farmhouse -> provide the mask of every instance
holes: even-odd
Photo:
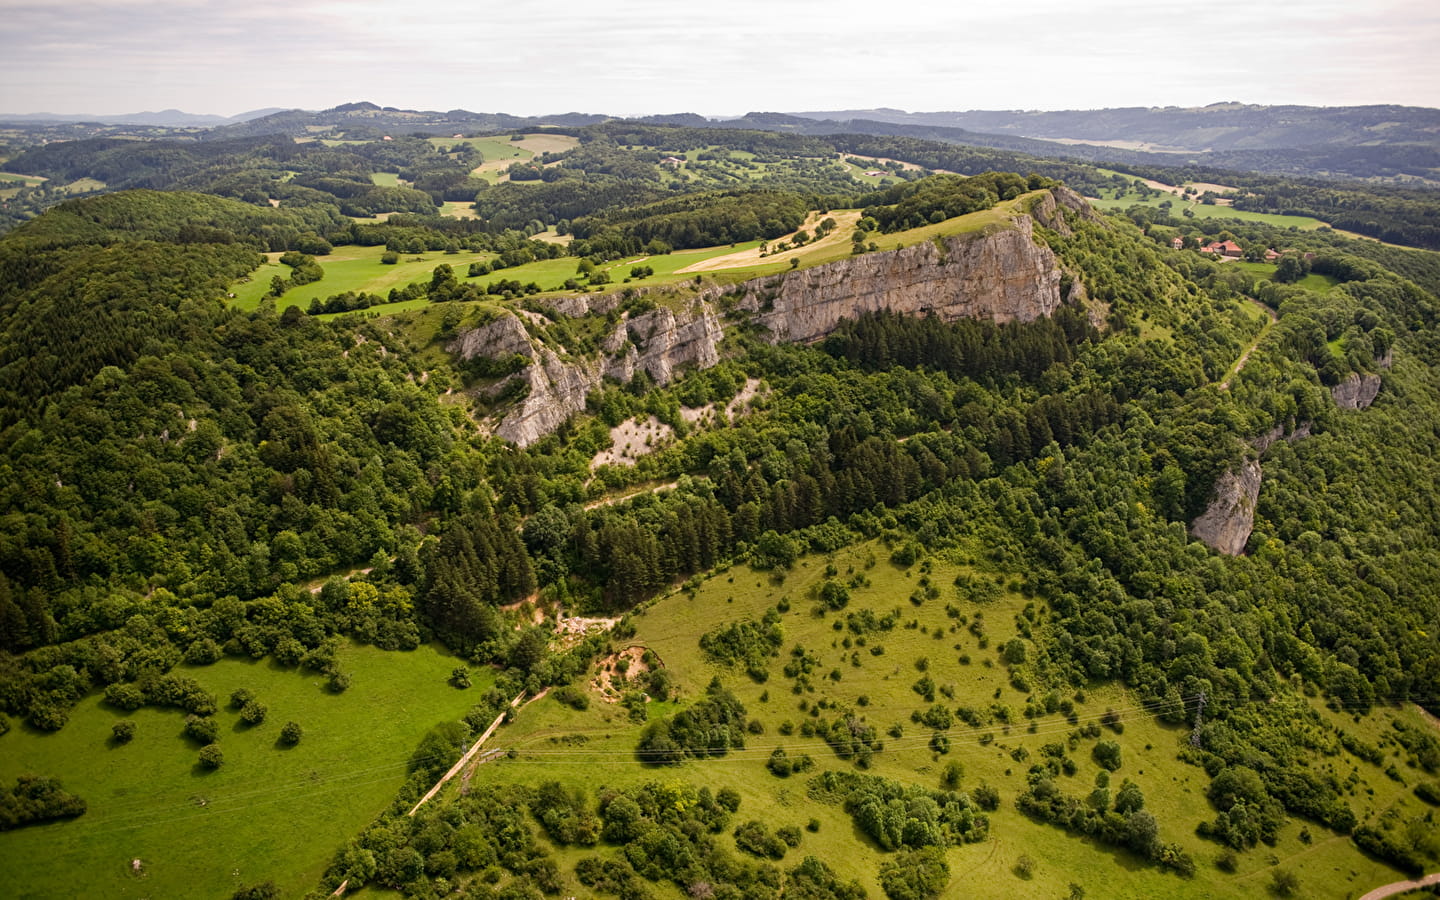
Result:
[[[1171,244],[1172,248],[1178,250],[1183,248],[1184,242],[1184,238],[1177,236],[1171,239]]]
[[[1243,257],[1243,249],[1234,242],[1229,240],[1221,242],[1211,242],[1201,247],[1199,252],[1220,256],[1227,259],[1237,259]]]
[[[863,173],[869,177],[880,177],[885,175],[889,173],[882,170],[873,170]]]
[[[674,156],[670,156],[661,160],[661,164],[670,166],[676,168],[680,167],[686,160]]]

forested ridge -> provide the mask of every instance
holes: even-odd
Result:
[[[396,806],[334,857],[323,890],[348,879],[429,897],[461,883],[477,897],[569,886],[547,846],[596,848],[571,869],[581,884],[624,896],[645,896],[648,882],[707,883],[721,896],[861,896],[821,858],[777,864],[803,837],[771,830],[735,798],[674,780],[576,795],[555,784],[488,787],[413,819],[402,811],[517,691],[584,700],[591,666],[631,629],[564,644],[515,601],[617,618],[742,562],[777,579],[862,541],[879,542],[903,570],[966,557],[1030,603],[1013,623],[1031,710],[1088,689],[1122,684],[1138,706],[1195,736],[1175,753],[1216,783],[1210,841],[1244,851],[1293,818],[1406,870],[1434,865],[1440,850],[1408,821],[1364,820],[1347,783],[1314,767],[1315,759],[1380,751],[1293,735],[1310,695],[1353,715],[1412,701],[1440,712],[1440,496],[1439,270],[1432,254],[1226,222],[1235,240],[1292,251],[1323,284],[1300,285],[1170,248],[1169,237],[1212,227],[1139,214],[1035,230],[1084,293],[1046,320],[1001,325],[875,315],[853,320],[818,345],[774,345],[735,318],[719,364],[660,387],[644,376],[596,389],[585,412],[530,448],[507,446],[475,425],[506,397],[472,400],[495,381],[445,353],[448,336],[523,301],[454,290],[438,270],[423,310],[382,318],[316,318],[295,306],[243,312],[226,303],[226,287],[260,263],[259,252],[347,243],[486,247],[517,262],[552,252],[525,234],[559,214],[596,256],[758,237],[802,219],[829,184],[669,194],[660,168],[622,148],[644,140],[719,142],[716,131],[607,124],[545,181],[481,188],[482,224],[414,214],[382,223],[351,223],[331,201],[278,208],[200,193],[138,190],[67,202],[0,239],[0,709],[36,732],[60,731],[81,699],[102,694],[109,709],[178,709],[205,721],[219,704],[184,673],[231,657],[323,674],[331,692],[349,685],[336,650],[346,640],[400,653],[437,640],[471,666],[494,667],[499,684],[465,721],[428,737]],[[808,788],[842,807],[887,859],[879,882],[889,897],[935,896],[950,878],[943,851],[987,836],[989,791],[921,788],[848,772],[892,751],[856,710],[816,705],[803,723],[827,772]],[[1196,865],[1131,804],[1087,808],[1064,776],[1066,749],[1017,765],[1006,808],[1133,852],[1139,861],[1193,877]],[[755,711],[717,680],[647,720],[633,755],[663,780],[756,743]],[[984,209],[1036,186],[1033,177],[994,173],[967,180],[948,175],[851,195],[884,232]],[[1188,535],[1222,473],[1258,457],[1265,475],[1245,556],[1221,557]],[[615,425],[652,414],[678,436],[628,467],[590,467]],[[756,679],[783,645],[756,626],[717,634],[706,648]],[[1407,785],[1440,773],[1440,740],[1408,731],[1398,741]],[[749,378],[766,388],[749,413],[698,425],[680,411],[732,401]],[[1329,390],[1352,375],[1378,375],[1382,393],[1368,410],[1339,410]],[[85,810],[50,781],[18,785],[9,806],[53,805],[59,816]],[[748,153],[823,151],[814,138],[750,133],[731,142]],[[614,324],[621,312],[559,321],[547,335],[558,342]],[[797,694],[822,679],[802,649],[786,663]],[[293,183],[338,198],[326,160]],[[837,615],[849,597],[838,571],[818,599]],[[601,506],[608,491],[674,486]],[[982,604],[990,588],[956,581],[961,597]],[[846,637],[885,630],[856,618]],[[962,172],[961,159],[935,155],[933,166]],[[1256,448],[1262,434],[1309,434]],[[857,137],[846,152],[881,150]]]

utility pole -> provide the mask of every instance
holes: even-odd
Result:
[[[1191,746],[1199,748],[1200,744],[1200,729],[1203,722],[1203,714],[1206,702],[1206,696],[1203,690],[1199,692],[1197,708],[1194,725],[1190,739]]]

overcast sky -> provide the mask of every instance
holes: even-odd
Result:
[[[361,99],[403,108],[452,109],[532,115],[577,111],[624,115],[688,111],[717,116],[751,111],[892,107],[919,110],[1098,108],[1107,106],[1202,105],[1223,100],[1318,105],[1389,103],[1440,107],[1440,4],[1432,0],[1261,0],[1221,3],[1115,0],[863,0],[540,0],[417,0],[0,0],[0,112],[121,113],[170,108],[225,115],[271,106],[319,109]]]

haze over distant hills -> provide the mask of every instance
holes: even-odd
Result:
[[[960,129],[1051,140],[1124,141],[1143,149],[1193,151],[1253,150],[1308,146],[1354,146],[1378,143],[1433,143],[1440,135],[1440,109],[1391,105],[1339,107],[1271,106],[1224,102],[1196,108],[1179,107],[1041,111],[1037,110],[916,112],[887,108],[856,110],[795,112],[794,117],[842,123],[860,121]]]
[[[123,114],[105,115],[85,113],[59,114],[44,112],[38,113],[12,114],[0,113],[0,122],[44,123],[96,122],[104,124],[156,126],[169,127],[209,127],[241,123],[282,111],[281,106],[253,110],[228,117],[210,114],[195,114],[173,109]]]

